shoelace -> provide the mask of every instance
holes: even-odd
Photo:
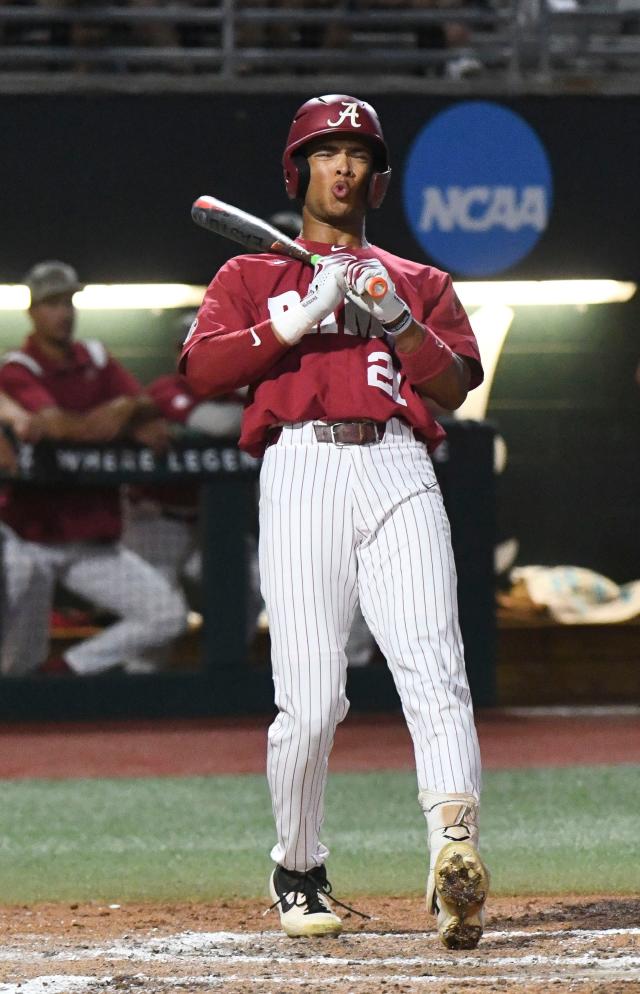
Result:
[[[302,896],[312,912],[327,910],[318,900],[318,891],[331,898],[332,902],[340,907],[353,913],[366,920],[370,920],[371,916],[356,909],[341,901],[332,895],[332,886],[328,880],[321,883],[309,873],[305,873],[300,880],[300,886],[295,887],[288,893],[294,893],[294,903],[298,903],[297,899],[298,895]],[[263,917],[283,902],[284,894],[263,912]]]

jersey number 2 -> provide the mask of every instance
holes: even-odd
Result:
[[[367,381],[369,385],[384,390],[398,405],[407,406],[407,402],[399,394],[400,378],[399,371],[393,367],[391,355],[385,352],[378,351],[371,353],[368,357]]]

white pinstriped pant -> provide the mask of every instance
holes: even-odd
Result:
[[[187,607],[183,594],[169,584],[162,574],[139,556],[116,541],[104,543],[80,542],[56,544],[34,543],[22,539],[5,525],[0,525],[3,538],[2,563],[5,573],[5,593],[2,606],[2,642],[0,646],[0,673],[4,676],[23,676],[36,670],[46,658],[49,646],[49,616],[56,582],[94,604],[114,612],[120,618],[98,634],[76,644],[65,652],[65,658],[78,675],[98,674],[120,663],[137,659],[147,650],[161,646],[181,634],[186,629]]]
[[[278,840],[270,856],[290,870],[304,871],[324,862],[329,851],[320,842],[328,759],[337,723],[345,717],[349,706],[345,691],[347,660],[344,650],[358,596],[364,617],[389,663],[414,745],[419,790],[480,795],[480,758],[458,622],[456,580],[449,526],[433,467],[425,447],[402,421],[391,420],[381,444],[342,447],[316,440],[312,421],[283,427],[280,439],[266,450],[261,473],[260,524],[260,567],[262,590],[270,621],[275,699],[279,713],[269,730],[267,768]]]

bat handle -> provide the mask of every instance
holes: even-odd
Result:
[[[380,299],[386,295],[388,288],[386,280],[381,276],[377,276],[371,278],[366,285],[366,292],[374,299]],[[312,254],[309,259],[310,264],[315,266],[322,256],[318,254]]]

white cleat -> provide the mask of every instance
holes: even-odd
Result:
[[[342,920],[334,913],[326,896],[330,889],[324,866],[317,867],[305,873],[289,871],[278,864],[270,877],[269,887],[273,903],[272,907],[278,907],[282,926],[288,937],[301,937],[331,935],[338,935],[342,930]]]

